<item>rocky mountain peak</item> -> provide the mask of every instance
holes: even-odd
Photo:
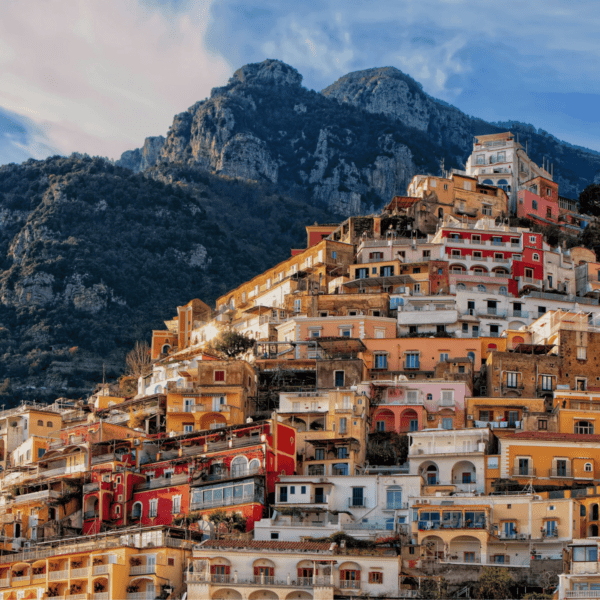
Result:
[[[272,59],[268,59],[260,63],[252,63],[244,66],[237,70],[229,81],[229,85],[233,85],[237,83],[265,85],[278,85],[301,86],[302,80],[302,75],[294,68],[281,61]]]

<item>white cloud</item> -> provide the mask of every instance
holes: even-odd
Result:
[[[174,115],[209,94],[212,87],[223,84],[232,69],[226,61],[205,48],[203,40],[210,21],[211,0],[200,0],[189,5],[186,13],[168,12],[130,0],[29,0],[25,2],[3,0],[0,24],[0,106],[28,117],[45,129],[51,144],[64,153],[75,151],[118,157],[122,151],[141,145],[146,136],[166,133]]]

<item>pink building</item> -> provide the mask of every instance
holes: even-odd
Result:
[[[465,399],[470,392],[466,382],[435,379],[410,381],[404,378],[396,381],[379,381],[371,383],[372,421],[372,432],[394,431],[402,433],[437,427],[444,429],[464,428],[464,415]]]
[[[517,215],[518,217],[530,219],[540,222],[542,224],[557,224],[559,215],[559,203],[551,198],[541,197],[527,190],[522,190],[518,192]]]

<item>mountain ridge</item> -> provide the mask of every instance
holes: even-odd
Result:
[[[439,173],[442,160],[445,169],[462,167],[472,149],[472,136],[505,131],[506,127],[467,115],[457,108],[427,94],[420,83],[394,67],[376,67],[346,74],[319,92],[302,87],[302,76],[295,68],[280,61],[270,59],[242,67],[235,72],[226,85],[213,89],[210,96],[176,115],[162,145],[159,138],[149,138],[152,152],[140,148],[137,162],[126,155],[117,163],[141,172],[161,163],[178,162],[199,166],[215,173],[257,181],[268,181],[288,190],[304,189],[314,204],[320,204],[343,216],[358,212],[368,212],[380,207],[394,194],[404,194],[409,180],[418,172]],[[555,173],[563,195],[575,198],[585,186],[600,178],[600,153],[564,143],[553,136],[528,124],[513,121],[513,128],[528,144],[529,153],[536,162],[556,158]]]

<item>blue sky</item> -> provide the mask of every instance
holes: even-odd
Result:
[[[296,2],[286,0],[71,0],[0,0],[0,162],[77,151],[117,158],[124,150],[140,146],[146,136],[166,133],[174,115],[209,95],[211,88],[225,83],[234,70],[247,63],[275,57],[289,63],[303,73],[305,86],[319,90],[351,71],[380,66],[395,66],[419,81],[428,93],[453,104],[467,113],[488,120],[517,120],[529,122],[562,139],[600,151],[600,79],[597,75],[600,62],[600,4],[595,0],[568,3],[563,0],[511,0],[503,2],[484,0],[397,0]]]

